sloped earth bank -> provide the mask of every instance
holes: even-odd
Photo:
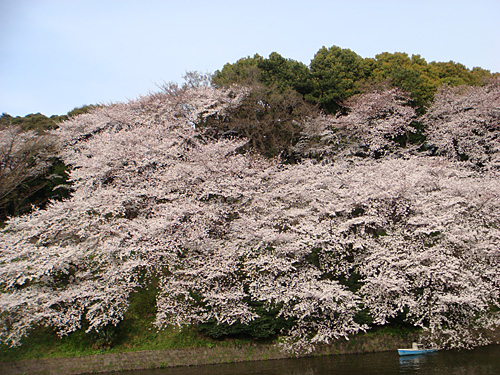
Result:
[[[30,374],[75,374],[98,373],[117,371],[187,366],[281,359],[291,358],[291,355],[281,352],[277,346],[265,344],[250,344],[230,347],[224,346],[209,348],[191,348],[164,350],[129,352],[66,358],[55,358],[4,363],[0,363],[0,373],[5,375]],[[406,335],[374,334],[369,333],[357,336],[348,341],[340,340],[330,345],[321,347],[311,355],[317,356],[343,354],[354,354],[389,351],[408,346],[413,341],[418,340],[418,333],[410,333]],[[500,344],[500,328],[489,337],[495,342]]]

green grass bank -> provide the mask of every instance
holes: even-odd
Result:
[[[278,346],[272,342],[267,343],[247,340],[235,340],[213,341],[197,337],[194,332],[171,332],[160,333],[156,340],[158,347],[165,343],[163,348],[143,350],[139,341],[119,344],[113,348],[96,350],[91,348],[80,347],[80,351],[66,339],[60,340],[62,345],[54,346],[46,345],[44,352],[34,349],[44,350],[40,344],[32,343],[21,349],[10,349],[2,352],[2,362],[0,362],[0,374],[79,374],[180,366],[189,366],[263,360],[284,359],[292,356],[280,351]],[[394,350],[414,340],[419,333],[387,330],[358,335],[349,340],[340,340],[330,345],[321,347],[312,354],[316,356],[323,355],[350,354]],[[174,342],[179,346],[174,348]]]

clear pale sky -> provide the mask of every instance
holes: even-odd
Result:
[[[225,64],[256,53],[266,57],[272,52],[309,64],[315,53],[323,46],[329,47],[333,45],[351,49],[363,57],[373,57],[380,52],[403,52],[420,55],[428,61],[457,61],[470,68],[477,66],[496,72],[500,72],[500,0],[397,0],[342,0],[275,1],[247,0],[212,0],[0,0],[0,111],[14,116],[40,112],[46,115],[63,114],[81,105],[124,101],[158,90],[157,85],[167,81],[182,82],[182,75],[187,71],[214,72]]]

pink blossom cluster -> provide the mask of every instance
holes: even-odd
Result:
[[[423,119],[428,128],[429,138],[429,143],[438,148],[438,153],[456,159],[470,162],[480,167],[494,168],[498,170],[500,166],[500,80],[497,80],[488,85],[479,87],[450,87],[444,86],[437,94],[433,105],[426,114]]]

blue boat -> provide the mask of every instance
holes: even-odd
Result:
[[[398,349],[398,354],[402,356],[405,355],[418,355],[430,353],[435,352],[439,349],[435,348],[425,348],[422,344],[412,343],[412,348],[408,349]]]

